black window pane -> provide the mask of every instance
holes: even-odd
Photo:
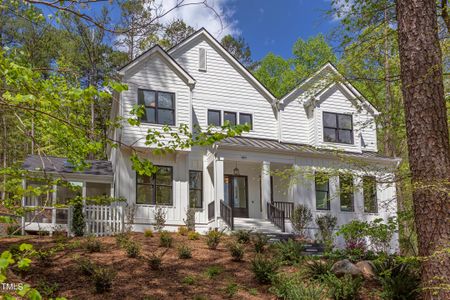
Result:
[[[137,180],[138,184],[150,184],[152,181],[152,177],[144,175],[137,175]]]
[[[330,127],[335,128],[337,127],[336,118],[336,114],[330,113],[323,112],[323,123],[325,127]]]
[[[339,130],[339,142],[344,143],[352,144],[352,131],[350,130]]]
[[[202,187],[202,173],[197,171],[190,171],[189,176],[190,176],[189,181],[190,190],[191,189],[201,189]]]
[[[155,176],[156,178],[156,184],[171,185],[172,185],[172,168],[168,167],[158,167],[158,170]]]
[[[320,210],[325,210],[329,209],[328,204],[328,193],[326,192],[320,191],[316,191],[316,208]]]
[[[236,113],[232,112],[224,112],[224,121],[228,121],[230,124],[231,125],[236,125]]]
[[[145,122],[154,123],[156,122],[156,112],[154,108],[145,108],[145,113],[142,120]]]
[[[165,205],[172,205],[172,187],[161,186],[157,186],[156,189],[156,204]]]
[[[161,108],[167,108],[172,109],[174,108],[173,101],[173,94],[169,93],[159,92],[158,95],[158,107]]]
[[[139,204],[153,204],[154,201],[152,201],[153,195],[153,186],[151,185],[139,185],[138,183],[136,193],[137,193],[136,198],[136,203]]]
[[[363,184],[364,206],[364,211],[370,213],[375,213],[378,211],[376,183],[376,181],[375,177],[367,176],[363,178]]]
[[[202,208],[202,191],[200,190],[190,190],[190,196],[189,194],[190,200],[190,207],[197,208]]]
[[[336,129],[324,128],[324,141],[329,142],[336,142],[337,140],[336,133]]]
[[[220,111],[208,110],[208,125],[221,126],[221,122]]]
[[[240,118],[239,123],[242,124],[247,124],[251,127],[249,128],[252,129],[252,115],[250,114],[246,114],[240,113],[239,116],[239,120]]]
[[[352,128],[352,116],[350,115],[339,114],[338,117],[338,125],[340,129],[346,129],[351,130]]]
[[[158,110],[158,124],[170,125],[174,125],[174,112],[173,110],[159,109]]]
[[[144,90],[143,93],[143,104],[147,107],[156,107],[156,93],[153,91],[148,91]]]

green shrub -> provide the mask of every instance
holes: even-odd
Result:
[[[185,236],[187,235],[189,231],[188,227],[184,226],[180,226],[179,228],[178,226],[178,234],[183,235],[181,236]]]
[[[191,207],[189,207],[186,212],[186,218],[184,221],[189,232],[190,231],[195,231],[195,219],[196,209]]]
[[[151,254],[149,258],[148,259],[148,263],[149,267],[153,270],[161,270],[162,260],[162,255]]]
[[[276,273],[279,267],[279,263],[276,260],[265,257],[261,254],[257,254],[251,262],[251,269],[255,276],[255,277],[259,283],[264,284],[270,283],[273,277]]]
[[[172,248],[173,239],[169,232],[167,231],[161,231],[160,234],[160,247]]]
[[[290,265],[296,264],[302,260],[302,252],[304,248],[303,244],[294,240],[290,239],[287,241],[279,242],[275,244],[274,245],[275,251],[277,256],[279,260],[285,264]]]
[[[335,300],[353,300],[359,298],[358,293],[363,283],[363,279],[360,277],[352,277],[351,275],[347,274],[339,278],[333,274],[329,273],[322,276],[322,280],[328,287],[329,296]]]
[[[223,272],[223,268],[221,266],[215,265],[213,266],[211,266],[206,269],[205,274],[209,279],[213,279],[215,277],[219,275]]]
[[[250,233],[252,232],[249,230],[238,230],[234,232],[233,231],[233,235],[236,239],[238,243],[245,244],[249,243],[251,238]]]
[[[116,245],[122,248],[126,246],[130,240],[130,234],[127,232],[122,232],[115,235],[116,242]]]
[[[153,237],[153,231],[150,229],[145,229],[144,234],[145,237]]]
[[[221,231],[210,229],[207,234],[206,237],[206,242],[209,248],[209,249],[216,250],[221,240],[221,238],[223,234],[223,232]]]
[[[321,280],[323,275],[325,275],[331,272],[331,269],[335,261],[329,260],[313,259],[309,259],[305,265],[305,274],[310,278],[317,280]]]
[[[59,289],[59,285],[56,283],[51,283],[47,282],[44,280],[40,280],[36,288],[39,292],[45,299],[49,299],[53,297],[58,290]]]
[[[100,266],[97,266],[94,270],[93,274],[91,276],[92,281],[94,282],[95,288],[97,293],[102,293],[110,290],[112,286],[113,281],[116,276],[116,272],[109,268]]]
[[[200,235],[199,233],[194,231],[190,231],[187,236],[188,239],[191,240],[198,240],[200,239]]]
[[[37,259],[37,262],[41,265],[45,267],[51,266],[53,262],[53,256],[54,252],[51,250],[47,250],[41,249],[37,251],[36,250],[35,255]]]
[[[183,245],[178,248],[178,257],[181,259],[187,259],[192,258],[192,253],[191,248],[185,245]]]
[[[7,225],[6,232],[7,230],[7,235],[11,236],[14,235],[21,235],[21,227],[18,225],[9,225],[8,227]]]
[[[228,248],[232,257],[232,260],[235,261],[240,261],[242,260],[244,256],[245,250],[244,246],[241,243],[237,242],[231,242],[228,246]]]
[[[311,283],[309,284],[305,283],[304,279],[296,274],[292,275],[283,273],[280,273],[272,278],[272,285],[269,290],[279,299],[296,300],[319,300],[326,299],[326,297],[323,286]]]
[[[268,243],[269,239],[265,234],[259,233],[255,233],[252,237],[252,239],[254,247],[255,252],[260,253],[264,252],[265,249]]]
[[[86,258],[81,258],[76,261],[78,268],[83,275],[90,276],[94,273],[94,269],[96,268],[96,265],[90,260]]]
[[[197,282],[197,278],[195,276],[189,275],[185,277],[184,277],[182,281],[183,284],[192,285],[193,285]]]
[[[140,246],[136,241],[129,241],[126,245],[125,247],[128,257],[132,258],[136,258],[140,256],[141,247]]]
[[[333,247],[333,231],[336,226],[337,222],[337,217],[334,216],[330,214],[324,214],[326,215],[321,215],[316,217],[316,222],[319,228],[319,229],[321,240],[324,243],[326,252],[332,251]]]
[[[89,253],[100,252],[102,251],[103,247],[103,246],[99,239],[98,239],[94,237],[88,237],[86,240],[85,244],[85,248]]]
[[[239,289],[239,285],[235,283],[232,282],[228,284],[227,285],[225,288],[225,292],[227,296],[227,297],[231,298],[235,296]]]
[[[299,235],[304,236],[305,236],[305,230],[310,222],[312,221],[312,215],[311,210],[306,206],[301,204],[297,204],[299,205],[296,205],[292,213],[291,221],[292,223],[293,228]]]
[[[154,226],[155,230],[160,231],[164,228],[166,222],[167,214],[166,210],[160,206],[156,206],[155,210],[154,211],[154,217],[155,221]]]
[[[82,201],[80,197],[77,197],[74,201],[72,219],[72,227],[71,229],[75,236],[83,236],[84,234],[86,224],[85,221],[83,211],[83,206]]]

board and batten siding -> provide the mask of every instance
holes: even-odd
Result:
[[[209,109],[242,113],[250,113],[253,117],[253,130],[243,136],[258,138],[278,139],[278,124],[276,118],[276,114],[268,100],[223,56],[205,40],[199,38],[171,54],[174,58],[196,81],[192,96],[193,110],[193,122],[198,124],[202,127],[207,127],[207,110]],[[206,49],[206,71],[199,70],[199,51],[200,47]]]
[[[128,85],[128,90],[123,92],[121,96],[121,114],[125,119],[133,117],[130,113],[134,105],[138,103],[138,89],[145,89],[175,93],[175,128],[182,124],[186,124],[190,125],[190,88],[180,77],[177,73],[168,66],[164,59],[158,52],[151,56],[143,63],[138,65],[134,68],[127,72],[122,81]],[[139,126],[130,126],[127,121],[123,122],[122,137],[122,141],[126,144],[133,144],[137,147],[144,147],[145,136],[149,128],[161,128],[162,125],[143,123]]]

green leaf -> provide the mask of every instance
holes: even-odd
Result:
[[[24,251],[31,250],[33,249],[33,245],[25,243],[24,243],[20,245],[19,250],[23,252]]]

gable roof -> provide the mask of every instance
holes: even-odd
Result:
[[[159,45],[155,45],[135,58],[119,69],[119,75],[123,75],[129,70],[144,61],[155,53],[159,53],[163,58],[172,68],[178,72],[188,85],[193,86],[195,85],[195,79],[185,70]]]
[[[298,97],[299,94],[303,92],[303,88],[304,88],[314,80],[319,78],[327,73],[331,73],[340,79],[339,81],[328,85],[318,93],[320,93],[330,88],[333,84],[338,84],[347,92],[352,95],[361,102],[363,107],[372,114],[376,116],[380,114],[380,112],[349,82],[337,69],[331,62],[328,62],[317,71],[309,77],[304,80],[294,89],[281,98],[280,101],[283,104],[292,99]]]
[[[168,50],[168,54],[173,55],[179,51],[186,45],[197,38],[202,37],[208,41],[212,46],[230,62],[232,66],[236,68],[241,74],[255,86],[255,88],[274,104],[276,101],[276,97],[244,66],[220,44],[220,42],[213,37],[205,28],[202,28],[197,31],[179,43]]]

